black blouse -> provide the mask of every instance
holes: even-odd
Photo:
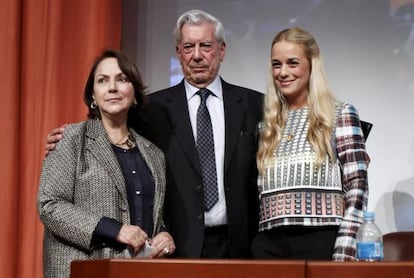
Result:
[[[151,237],[154,229],[153,216],[154,189],[155,185],[154,179],[149,169],[141,155],[137,147],[128,150],[112,145],[114,151],[117,157],[125,179],[128,203],[129,205],[131,224],[139,226]],[[92,244],[96,246],[97,245],[114,242],[123,224],[113,219],[107,217],[103,217],[98,224],[94,232]]]

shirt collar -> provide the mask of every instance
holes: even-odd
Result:
[[[221,80],[219,75],[217,75],[213,81],[207,87],[213,94],[216,98],[222,99],[222,91]],[[184,78],[184,82],[186,93],[187,101],[188,101],[201,89],[192,85],[186,80]]]

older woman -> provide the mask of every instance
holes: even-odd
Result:
[[[140,124],[139,115],[144,99],[144,88],[138,71],[134,63],[120,52],[108,50],[98,57],[92,67],[85,87],[84,100],[89,109],[88,120],[78,123],[68,125],[65,130],[65,135],[54,151],[45,159],[41,175],[38,202],[40,217],[45,226],[44,245],[44,277],[68,277],[70,272],[70,262],[74,260],[116,257],[144,256],[152,258],[167,255],[173,252],[175,248],[174,241],[165,228],[162,215],[165,189],[165,166],[164,155],[157,147],[134,131],[132,127],[138,128]]]

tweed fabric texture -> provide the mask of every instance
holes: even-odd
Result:
[[[201,101],[197,113],[197,148],[202,176],[204,195],[204,200],[206,211],[208,211],[217,203],[219,195],[218,193],[217,176],[214,145],[213,130],[210,115],[206,103],[207,99],[212,93],[207,89],[201,89],[196,93],[200,95]]]
[[[82,122],[68,125],[65,130],[64,136],[57,146],[55,151],[51,152],[44,161],[40,181],[38,197],[38,208],[40,216],[45,228],[44,238],[43,261],[45,277],[69,277],[70,269],[70,262],[74,260],[119,257],[128,257],[129,253],[124,250],[117,250],[108,246],[91,246],[92,235],[97,224],[103,216],[109,217],[123,223],[130,223],[125,181],[121,169],[102,124],[101,120],[89,120]],[[165,159],[163,153],[154,145],[131,129],[130,133],[134,136],[139,150],[154,178],[155,186],[154,206],[153,210],[154,236],[164,226],[162,218],[165,189]]]
[[[292,225],[317,226],[334,225],[339,226],[339,231],[335,246],[333,257],[336,260],[352,259],[355,253],[355,236],[362,219],[362,213],[367,205],[368,192],[367,169],[369,162],[369,157],[365,149],[364,139],[357,111],[352,105],[342,102],[336,102],[337,115],[335,131],[333,137],[333,147],[339,157],[333,164],[327,156],[320,167],[315,167],[315,154],[307,139],[307,135],[309,127],[308,108],[289,111],[288,118],[281,141],[275,151],[274,157],[266,161],[266,169],[264,175],[259,176],[258,182],[260,194],[260,203],[261,209],[259,231],[267,230],[281,226]]]

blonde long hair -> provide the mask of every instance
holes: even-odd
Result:
[[[333,162],[336,158],[333,152],[330,141],[334,125],[335,99],[329,87],[319,47],[316,41],[312,35],[306,31],[300,28],[295,27],[283,30],[276,35],[272,42],[271,49],[275,43],[285,41],[299,45],[303,50],[311,66],[309,83],[308,87],[307,104],[309,111],[309,120],[310,124],[307,138],[316,154],[316,165],[320,166],[327,153]],[[264,115],[263,124],[261,128],[261,136],[259,149],[257,155],[257,163],[260,174],[263,174],[265,169],[265,161],[273,156],[276,148],[282,137],[288,114],[288,105],[286,100],[277,86],[272,75],[272,68],[269,62],[269,76],[267,84],[267,91],[264,102]]]

